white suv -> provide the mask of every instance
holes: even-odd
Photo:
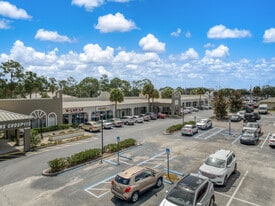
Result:
[[[226,186],[228,179],[231,175],[231,174],[236,172],[237,168],[237,163],[235,153],[229,150],[221,149],[214,152],[216,153],[211,154],[199,169],[199,173],[209,178],[214,184],[219,185]]]
[[[197,125],[199,129],[204,129],[202,130],[210,129],[212,127],[212,123],[211,119],[205,118],[206,119],[202,119],[195,124]]]

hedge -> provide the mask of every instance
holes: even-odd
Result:
[[[166,132],[170,133],[181,130],[182,127],[187,124],[193,124],[193,125],[197,123],[194,121],[189,121],[187,122],[182,123],[184,124],[179,124],[173,125],[167,128],[166,131]]]
[[[87,150],[74,154],[69,157],[57,158],[48,162],[48,164],[52,173],[58,172],[76,165],[90,161],[97,159],[101,156],[101,149],[97,148]],[[119,142],[119,150],[129,147],[133,146],[136,144],[136,140],[130,138]],[[118,147],[117,143],[113,144],[109,144],[105,146],[103,152],[108,152],[112,153],[118,151]]]

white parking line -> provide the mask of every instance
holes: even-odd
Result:
[[[220,129],[220,130],[216,132],[211,135],[210,135],[203,139],[208,139],[216,135],[225,129]]]
[[[236,189],[230,199],[226,205],[227,206],[229,206],[234,198],[239,189],[242,184],[248,173],[248,171],[246,171],[246,172],[242,178]]]
[[[261,144],[261,149],[262,149],[265,143],[271,134],[272,133],[268,133],[262,145]]]
[[[231,143],[234,144],[241,138],[241,135],[240,135]]]

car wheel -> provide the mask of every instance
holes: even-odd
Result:
[[[226,186],[227,185],[228,177],[226,175],[223,182],[223,186]]]
[[[139,197],[139,193],[137,191],[133,193],[131,197],[131,201],[134,203],[138,201]]]
[[[214,206],[214,201],[215,203],[214,198],[215,197],[211,197],[209,204],[209,206]]]
[[[162,186],[163,182],[163,180],[160,176],[160,178],[158,178],[155,186],[158,188]]]
[[[235,163],[234,170],[233,169],[233,174],[236,174],[237,170],[237,163]]]

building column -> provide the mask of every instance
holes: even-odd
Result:
[[[31,132],[30,128],[25,128],[24,131],[24,138],[23,136],[24,140],[24,152],[26,152],[30,151],[31,139],[31,134],[30,130]]]

